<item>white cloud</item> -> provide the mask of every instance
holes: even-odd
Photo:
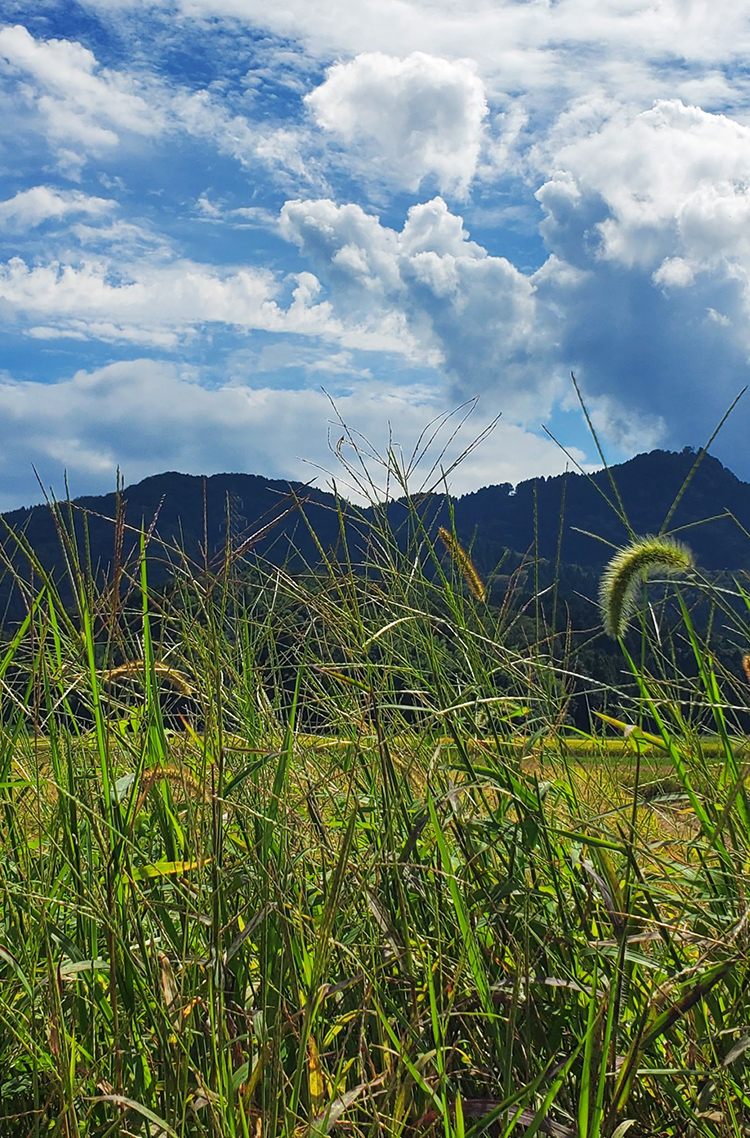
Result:
[[[338,206],[330,200],[286,202],[281,214],[281,232],[310,259],[319,277],[329,286],[334,312],[362,318],[366,312],[401,313],[412,336],[430,353],[429,362],[443,364],[458,397],[469,397],[492,388],[504,412],[520,419],[537,419],[548,410],[557,383],[545,355],[548,349],[544,325],[538,321],[534,285],[505,258],[493,256],[467,236],[461,218],[451,213],[441,198],[411,207],[401,233],[382,225],[378,219],[353,204]]]
[[[717,5],[701,0],[464,0],[331,0],[318,4],[305,0],[287,0],[282,4],[270,4],[265,0],[176,0],[96,0],[86,0],[89,6],[110,15],[114,8],[134,8],[144,12],[176,9],[183,18],[196,21],[209,17],[230,21],[302,42],[310,53],[325,61],[371,51],[401,57],[417,51],[448,59],[473,58],[490,92],[533,92],[532,102],[560,106],[559,92],[580,93],[597,87],[629,104],[635,94],[642,102],[674,93],[676,85],[711,77],[715,91],[727,66],[736,60],[743,64],[750,52],[750,13],[744,4]]]
[[[194,91],[178,90],[172,94],[170,108],[176,122],[192,137],[213,141],[220,151],[230,155],[243,165],[251,163],[255,155],[258,142],[259,132],[244,116],[235,114],[219,102],[206,90]]]
[[[71,152],[69,147],[78,145],[96,153],[116,147],[121,131],[147,136],[158,134],[163,129],[164,121],[162,111],[153,99],[146,98],[135,78],[99,66],[93,53],[81,43],[56,39],[37,41],[24,26],[17,25],[0,28],[0,61],[4,61],[7,69],[34,81],[35,87],[24,85],[23,94],[37,108],[51,142],[63,148],[63,157],[75,162],[76,151]]]
[[[618,399],[605,395],[592,395],[587,398],[587,407],[593,424],[598,434],[627,454],[641,453],[658,447],[664,440],[667,434],[667,424],[663,418],[645,413],[627,406],[627,400]]]
[[[627,449],[645,449],[657,439],[678,445],[703,443],[750,374],[750,128],[734,119],[669,100],[639,114],[617,109],[585,135],[572,120],[558,124],[558,148],[547,155],[554,172],[536,194],[547,216],[541,228],[553,256],[534,278],[540,312],[558,313],[558,352],[582,376],[603,430]],[[724,429],[717,445],[720,453],[728,454],[737,472],[749,473],[741,437],[746,433],[741,408]]]
[[[251,328],[280,326],[283,317],[272,295],[277,290],[271,274],[261,271],[223,272],[189,262],[177,262],[169,265],[143,264],[115,273],[113,262],[90,260],[74,265],[55,262],[31,267],[18,257],[0,266],[0,297],[8,307],[34,322],[41,320],[49,327],[51,319],[63,333],[81,333],[91,338],[117,339],[173,345],[203,322],[219,322]]]
[[[31,229],[49,220],[60,220],[72,215],[81,214],[93,217],[102,217],[116,208],[116,203],[109,199],[89,196],[78,191],[60,191],[45,185],[40,185],[17,193],[11,198],[0,202],[0,226],[15,232]]]
[[[0,302],[4,303],[6,321],[11,315],[17,332],[25,330],[32,338],[50,340],[55,337],[136,343],[173,350],[213,324],[231,326],[243,335],[255,330],[318,338],[340,344],[343,348],[391,352],[411,360],[431,358],[409,327],[405,315],[394,308],[352,309],[336,314],[329,300],[321,299],[321,284],[311,272],[294,274],[291,300],[283,303],[281,294],[287,282],[265,269],[249,267],[220,268],[174,257],[165,246],[153,255],[122,263],[115,254],[32,265],[17,256],[0,265]]]
[[[272,382],[273,375],[280,375],[288,381],[282,385],[287,386],[293,381],[287,375],[291,371],[304,373],[306,377],[317,376],[320,382],[331,384],[334,379],[345,383],[352,380],[373,380],[372,371],[356,360],[354,352],[344,349],[337,351],[324,343],[315,344],[299,339],[275,338],[272,343],[264,344],[260,349],[249,347],[233,352],[227,362],[225,373],[227,379],[240,384],[245,384],[248,376],[263,375],[269,377],[265,382]]]
[[[722,315],[721,325],[726,331],[725,349],[750,356],[750,333],[746,330],[750,307],[750,127],[721,114],[714,114],[673,101],[657,101],[652,109],[632,116],[618,111],[592,132],[561,145],[552,158],[558,170],[536,193],[547,215],[541,229],[557,259],[536,280],[549,284],[567,263],[586,275],[601,294],[596,308],[605,305],[607,289],[616,324],[626,324],[634,338],[644,339],[634,320],[643,318],[642,304],[649,291],[660,290],[669,301],[674,319],[683,321],[685,335],[705,335],[705,317],[712,312]],[[563,291],[559,281],[555,292],[565,311]],[[623,306],[626,288],[631,296]]]
[[[197,200],[195,206],[198,215],[202,220],[224,225],[229,224],[236,228],[251,228],[275,230],[278,224],[278,215],[265,207],[242,207],[228,208],[211,200],[207,195],[201,195]]]
[[[210,143],[221,153],[231,156],[245,168],[256,168],[260,165],[272,173],[288,192],[301,185],[322,190],[328,187],[319,160],[311,152],[309,132],[299,124],[287,122],[277,125],[235,111],[215,93],[207,89],[193,91],[179,87],[161,94],[165,116],[171,128]]]
[[[657,102],[653,108],[636,115],[615,112],[600,128],[559,147],[553,158],[559,172],[536,193],[544,207],[566,187],[572,198],[600,198],[608,215],[594,226],[600,255],[628,267],[636,265],[654,270],[665,257],[679,256],[692,262],[695,268],[716,264],[718,259],[746,257],[750,251],[750,128],[722,114],[713,114],[674,100]]]
[[[220,152],[229,155],[245,167],[261,164],[285,177],[289,188],[302,184],[322,189],[326,186],[309,155],[304,154],[306,134],[294,126],[276,127],[250,121],[244,114],[238,114],[208,89],[192,90],[178,84],[171,84],[144,69],[138,73],[102,67],[92,51],[76,41],[35,39],[25,27],[19,25],[0,28],[0,66],[21,80],[18,89],[21,100],[36,112],[41,129],[56,152],[60,172],[77,180],[88,158],[113,151],[129,134],[149,138],[181,133],[210,142]]]
[[[416,192],[424,178],[433,177],[441,190],[464,197],[475,173],[483,136],[483,124],[488,111],[483,85],[474,66],[465,61],[452,62],[416,51],[402,60],[378,52],[361,54],[351,61],[338,63],[329,69],[325,81],[305,98],[319,125],[346,143],[361,146],[365,154],[377,156],[384,179]]]
[[[68,470],[72,492],[106,492],[113,488],[118,465],[129,483],[160,470],[175,469],[191,474],[233,470],[325,483],[327,479],[307,463],[318,464],[342,479],[329,445],[329,430],[335,445],[341,433],[328,398],[321,391],[225,386],[208,390],[197,383],[192,369],[145,359],[117,363],[52,384],[0,380],[0,508],[8,509],[39,497],[32,462],[45,482],[61,492],[63,471]],[[432,394],[422,389],[395,390],[372,382],[337,398],[337,410],[346,423],[367,438],[382,453],[388,444],[390,429],[394,446],[410,454],[427,422],[442,410]],[[456,493],[490,482],[511,481],[564,469],[566,458],[548,441],[501,422],[490,440],[457,470],[450,481]],[[446,458],[455,457],[486,423],[480,414],[467,424]]]
[[[685,287],[693,284],[695,277],[695,267],[682,257],[669,257],[664,259],[658,268],[652,275],[654,283],[668,287]]]

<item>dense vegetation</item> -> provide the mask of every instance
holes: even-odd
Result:
[[[0,662],[0,1135],[118,1136],[513,1135],[597,1138],[649,1135],[743,1136],[750,1126],[747,1086],[750,809],[742,719],[750,689],[742,668],[725,667],[714,651],[718,637],[744,651],[749,605],[741,583],[690,574],[683,580],[650,582],[607,674],[590,673],[551,573],[539,559],[502,567],[494,582],[477,571],[447,508],[429,514],[407,489],[395,515],[373,484],[365,529],[335,512],[335,555],[298,512],[296,533],[308,535],[316,554],[274,565],[232,528],[230,502],[223,546],[194,557],[118,525],[108,579],[94,572],[86,528],[66,506],[50,511],[68,578],[53,580],[25,536],[4,546],[12,566],[26,558],[23,620],[8,626]],[[576,730],[574,702],[603,712]],[[173,566],[168,584],[148,576],[159,557]]]

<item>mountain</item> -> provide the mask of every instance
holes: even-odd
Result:
[[[487,487],[459,498],[455,503],[456,529],[464,540],[475,534],[484,559],[503,547],[523,552],[534,549],[535,517],[539,556],[555,559],[562,524],[561,561],[597,570],[611,557],[611,545],[620,546],[628,540],[628,530],[619,515],[618,503],[608,473],[602,470],[590,476],[574,473],[522,482],[515,489],[509,484]],[[696,470],[667,527],[691,547],[700,566],[709,570],[750,568],[750,484],[742,481],[712,456],[706,455]],[[642,454],[610,469],[611,478],[635,534],[658,533],[696,461],[696,453],[688,447],[680,453],[658,450]]]
[[[79,498],[59,511],[64,523],[75,528],[79,549],[88,546],[92,568],[102,575],[137,553],[140,529],[153,527],[149,572],[152,584],[164,583],[180,557],[168,547],[178,547],[199,566],[222,555],[228,530],[235,548],[254,532],[262,534],[251,549],[272,561],[294,569],[318,563],[321,551],[336,547],[341,535],[336,501],[331,494],[300,483],[266,479],[257,475],[223,474],[205,478],[170,472],[145,479],[117,494]],[[612,481],[635,533],[658,532],[697,458],[688,448],[680,453],[656,450],[590,476],[570,472],[559,476],[486,487],[453,500],[454,522],[461,541],[471,545],[474,561],[483,572],[491,571],[508,549],[521,554],[536,550],[539,556],[554,562],[561,539],[561,563],[597,573],[611,554],[611,545],[621,545],[629,538],[612,485]],[[709,570],[750,568],[750,485],[738,479],[715,458],[706,455],[694,473],[668,525],[692,547],[699,565]],[[23,567],[14,535],[23,535],[45,569],[62,581],[65,563],[53,512],[45,504],[4,514],[5,532],[0,538],[5,561]],[[345,505],[347,539],[354,560],[363,557],[371,513]],[[433,526],[450,524],[447,501],[435,495],[419,498],[419,507]],[[7,574],[0,584],[0,601],[13,615],[23,606]],[[396,529],[407,515],[403,501],[388,505],[389,520]],[[124,523],[121,552],[117,553],[115,518],[119,509]]]
[[[55,576],[64,599],[68,598],[62,528],[69,534],[75,533],[75,543],[83,558],[85,550],[96,578],[107,577],[138,555],[141,531],[149,533],[149,581],[154,585],[163,585],[185,556],[196,568],[219,561],[229,536],[234,549],[252,534],[261,533],[259,539],[251,544],[254,551],[280,564],[291,563],[292,569],[319,562],[319,548],[310,528],[325,548],[335,543],[340,528],[334,496],[297,482],[286,482],[245,474],[221,474],[206,478],[169,472],[147,478],[117,494],[81,497],[61,504],[54,512],[47,504],[14,510],[3,515],[0,548],[5,563],[29,578],[28,560],[19,548],[19,539],[32,549],[45,571]],[[0,606],[13,619],[23,610],[23,602],[7,571],[0,583]]]

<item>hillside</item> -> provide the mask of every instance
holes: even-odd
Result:
[[[598,570],[609,558],[608,545],[577,531],[582,530],[617,546],[627,541],[627,529],[618,517],[613,491],[606,470],[588,477],[574,473],[522,482],[514,489],[508,484],[487,487],[459,498],[455,505],[456,527],[464,539],[476,533],[482,557],[493,557],[501,547],[524,552],[534,547],[534,519],[536,511],[539,555],[555,559],[562,517],[562,562]],[[691,545],[699,564],[706,569],[738,569],[750,566],[750,541],[741,527],[750,530],[750,484],[741,481],[712,456],[705,456],[668,525],[671,532],[681,528],[680,537]],[[638,534],[658,532],[695,461],[695,454],[687,449],[679,453],[655,450],[611,468],[611,473],[634,532]]]
[[[168,549],[178,547],[199,566],[221,556],[229,531],[234,549],[260,531],[247,550],[295,570],[319,562],[319,549],[332,550],[342,540],[336,502],[332,494],[301,484],[243,474],[222,474],[204,478],[167,471],[129,487],[121,493],[122,547],[118,554],[116,536],[117,494],[77,498],[63,513],[75,527],[80,547],[84,547],[84,518],[92,568],[101,576],[109,574],[114,564],[128,560],[137,549],[141,527],[153,527],[150,574],[153,584],[163,583],[172,571],[177,555]],[[525,555],[536,547],[540,557],[554,562],[561,537],[561,564],[595,574],[608,558],[610,548],[627,540],[627,530],[619,518],[608,473],[603,470],[589,477],[576,473],[485,487],[453,501],[455,527],[462,541],[472,546],[474,560],[483,573],[489,573],[509,550]],[[735,570],[750,567],[750,541],[742,529],[750,531],[750,488],[712,456],[704,457],[668,526],[692,546],[699,565],[708,570]],[[610,469],[625,510],[636,533],[658,532],[695,459],[694,453],[655,450]],[[34,549],[43,567],[60,581],[65,573],[60,539],[50,507],[39,505],[5,514],[6,535],[1,539],[6,561],[23,567],[13,535],[21,535]],[[346,506],[346,539],[354,562],[364,558],[371,513]],[[420,508],[432,528],[449,523],[448,505],[442,498],[433,496],[420,501]],[[392,502],[387,511],[395,530],[406,515],[403,503]],[[0,586],[0,599],[6,608],[11,591],[7,573]],[[11,614],[18,613],[20,600],[17,594],[9,606]]]
[[[330,546],[339,530],[334,497],[300,483],[284,482],[247,474],[221,474],[206,478],[168,472],[147,478],[117,494],[81,497],[62,507],[60,519],[70,533],[75,528],[78,549],[87,551],[96,578],[108,577],[116,565],[126,564],[138,550],[141,530],[149,531],[149,576],[152,584],[164,584],[184,556],[196,566],[215,563],[226,546],[227,530],[234,548],[259,530],[262,537],[252,544],[253,551],[281,564],[288,561],[293,548],[295,566],[318,561],[318,549],[300,510],[301,503],[320,542]],[[0,539],[6,560],[27,576],[27,559],[18,551],[17,534],[32,548],[45,570],[55,576],[65,596],[65,560],[53,511],[45,504],[3,514],[6,534]],[[0,583],[0,599],[15,617],[20,601],[16,590],[11,589],[7,571]],[[119,534],[114,519],[121,519]]]

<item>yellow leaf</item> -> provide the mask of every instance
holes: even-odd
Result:
[[[603,713],[595,711],[594,714],[599,718],[608,724],[617,728],[623,732],[626,738],[644,741],[654,746],[659,747],[664,750],[668,749],[663,739],[643,731],[635,725],[627,724]]]
[[[311,1108],[314,1113],[319,1113],[325,1101],[325,1083],[323,1070],[317,1046],[313,1036],[309,1034],[307,1045],[309,1069],[309,1087]]]
[[[132,872],[132,880],[141,881],[151,878],[184,874],[198,867],[199,861],[169,861],[163,860],[148,865],[134,868]]]

